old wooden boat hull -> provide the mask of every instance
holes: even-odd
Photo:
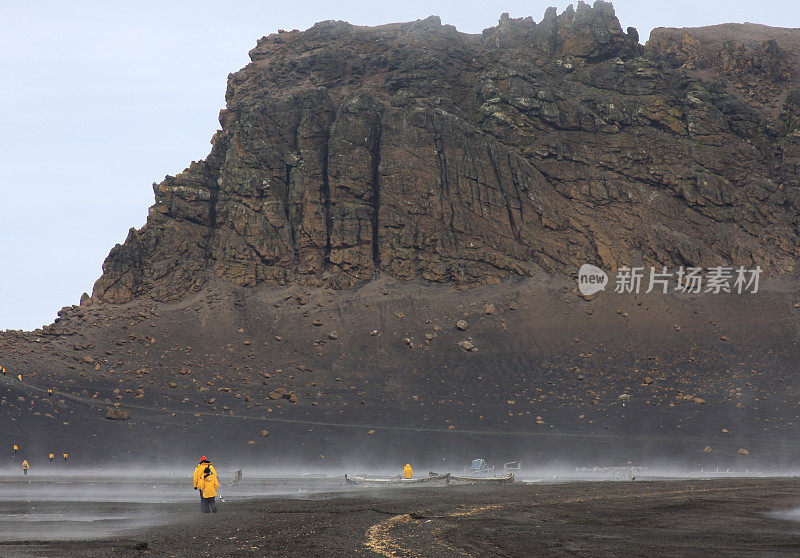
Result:
[[[357,476],[345,475],[345,480],[346,484],[356,486],[389,486],[393,487],[400,486],[416,486],[420,485],[427,486],[443,486],[449,483],[450,474],[432,476],[407,479],[400,477],[383,477]]]
[[[501,485],[514,484],[514,476],[513,472],[508,474],[498,474],[490,476],[472,475],[450,475],[450,484],[484,484]]]

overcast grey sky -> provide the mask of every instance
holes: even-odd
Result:
[[[323,19],[339,19],[366,26],[424,18],[434,13],[463,32],[477,33],[495,24],[501,12],[540,20],[547,6],[555,5],[560,12],[571,2],[527,0],[467,2],[423,1],[267,1],[245,0],[177,2],[141,0],[134,2],[30,1],[0,0],[0,195],[0,329],[32,329],[52,321],[60,307],[77,303],[82,292],[90,292],[110,248],[124,239],[130,227],[142,227],[153,198],[151,184],[206,156],[224,98],[227,75],[248,63],[247,53],[259,37],[283,29],[305,29]],[[658,26],[682,27],[746,21],[786,27],[800,27],[800,11],[794,1],[663,1],[621,0],[613,3],[623,27],[636,26],[644,43],[651,29]]]

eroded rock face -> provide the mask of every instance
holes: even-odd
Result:
[[[504,17],[480,36],[463,34],[435,19],[367,28],[328,20],[304,32],[281,33],[262,38],[250,53],[252,62],[229,78],[227,100],[209,158],[154,186],[155,199],[146,224],[110,252],[91,299],[120,304],[143,295],[170,301],[200,288],[212,273],[240,285],[297,283],[345,288],[383,273],[462,285],[493,284],[508,276],[567,271],[587,262],[614,269],[623,264],[760,266],[772,274],[793,270],[798,256],[798,86],[794,67],[796,55],[783,40],[753,44],[719,43],[725,57],[711,63],[702,34],[657,32],[645,50],[633,28],[623,32],[610,3],[596,2],[592,8],[582,2],[559,15],[551,8],[541,22]],[[742,97],[739,85],[756,80],[779,92],[780,106],[771,110],[757,94]],[[714,71],[727,77],[730,88],[715,82]]]
[[[707,41],[702,35],[698,37],[694,30],[659,29],[655,29],[648,44],[653,55],[664,59],[685,69],[712,69],[725,76],[741,80],[765,78],[774,82],[789,81],[792,77],[791,63],[792,54],[780,46],[775,39],[765,39],[758,42],[743,42],[726,38],[719,42]]]

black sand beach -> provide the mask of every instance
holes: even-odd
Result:
[[[375,555],[399,557],[440,556],[793,556],[800,552],[800,482],[793,478],[610,482],[428,489],[372,491],[302,499],[268,499],[222,504],[217,515],[201,515],[196,504],[163,505],[152,510],[176,518],[173,524],[132,532],[119,538],[94,541],[52,542],[18,541],[0,546],[1,556],[332,556]]]

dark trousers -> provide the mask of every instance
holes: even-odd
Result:
[[[217,512],[217,508],[214,497],[206,498],[201,496],[201,509],[202,513],[209,513],[210,511]]]

